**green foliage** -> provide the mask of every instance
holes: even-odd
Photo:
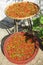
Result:
[[[43,37],[43,17],[41,15],[39,18],[33,19],[33,29],[31,30],[39,32],[37,34],[37,35],[41,40]],[[42,43],[43,45],[43,42]]]
[[[33,24],[34,22],[33,26],[35,26],[35,27],[40,25],[40,21],[39,18],[35,18],[34,20],[33,18]]]
[[[43,24],[43,15],[41,16],[40,17],[40,23]]]

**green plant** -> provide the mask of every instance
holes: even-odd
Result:
[[[37,31],[37,35],[41,40],[42,38],[42,45],[43,43],[43,17],[41,16],[38,18],[34,18],[33,21],[33,29],[31,30],[36,31]]]

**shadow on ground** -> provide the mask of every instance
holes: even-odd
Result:
[[[42,42],[43,42],[41,39],[40,42],[39,46],[42,51],[43,51],[43,46]]]
[[[7,17],[3,20],[1,21],[0,22],[0,28],[4,29],[13,27],[14,25],[14,21],[11,19]]]
[[[43,52],[43,43],[42,45],[43,40],[38,37],[36,33],[36,35],[39,43],[39,47]]]
[[[0,21],[0,27],[1,29],[5,29],[9,34],[13,33],[13,28],[11,31],[10,28],[14,27],[15,23],[13,22],[15,21],[9,18],[7,16],[4,20]]]

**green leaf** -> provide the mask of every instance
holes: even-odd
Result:
[[[40,24],[40,19],[38,18],[34,19],[33,20],[33,26],[39,26]]]
[[[42,27],[38,26],[33,26],[33,30],[36,31],[42,31],[43,29]]]
[[[40,16],[40,23],[43,24],[43,16]]]

